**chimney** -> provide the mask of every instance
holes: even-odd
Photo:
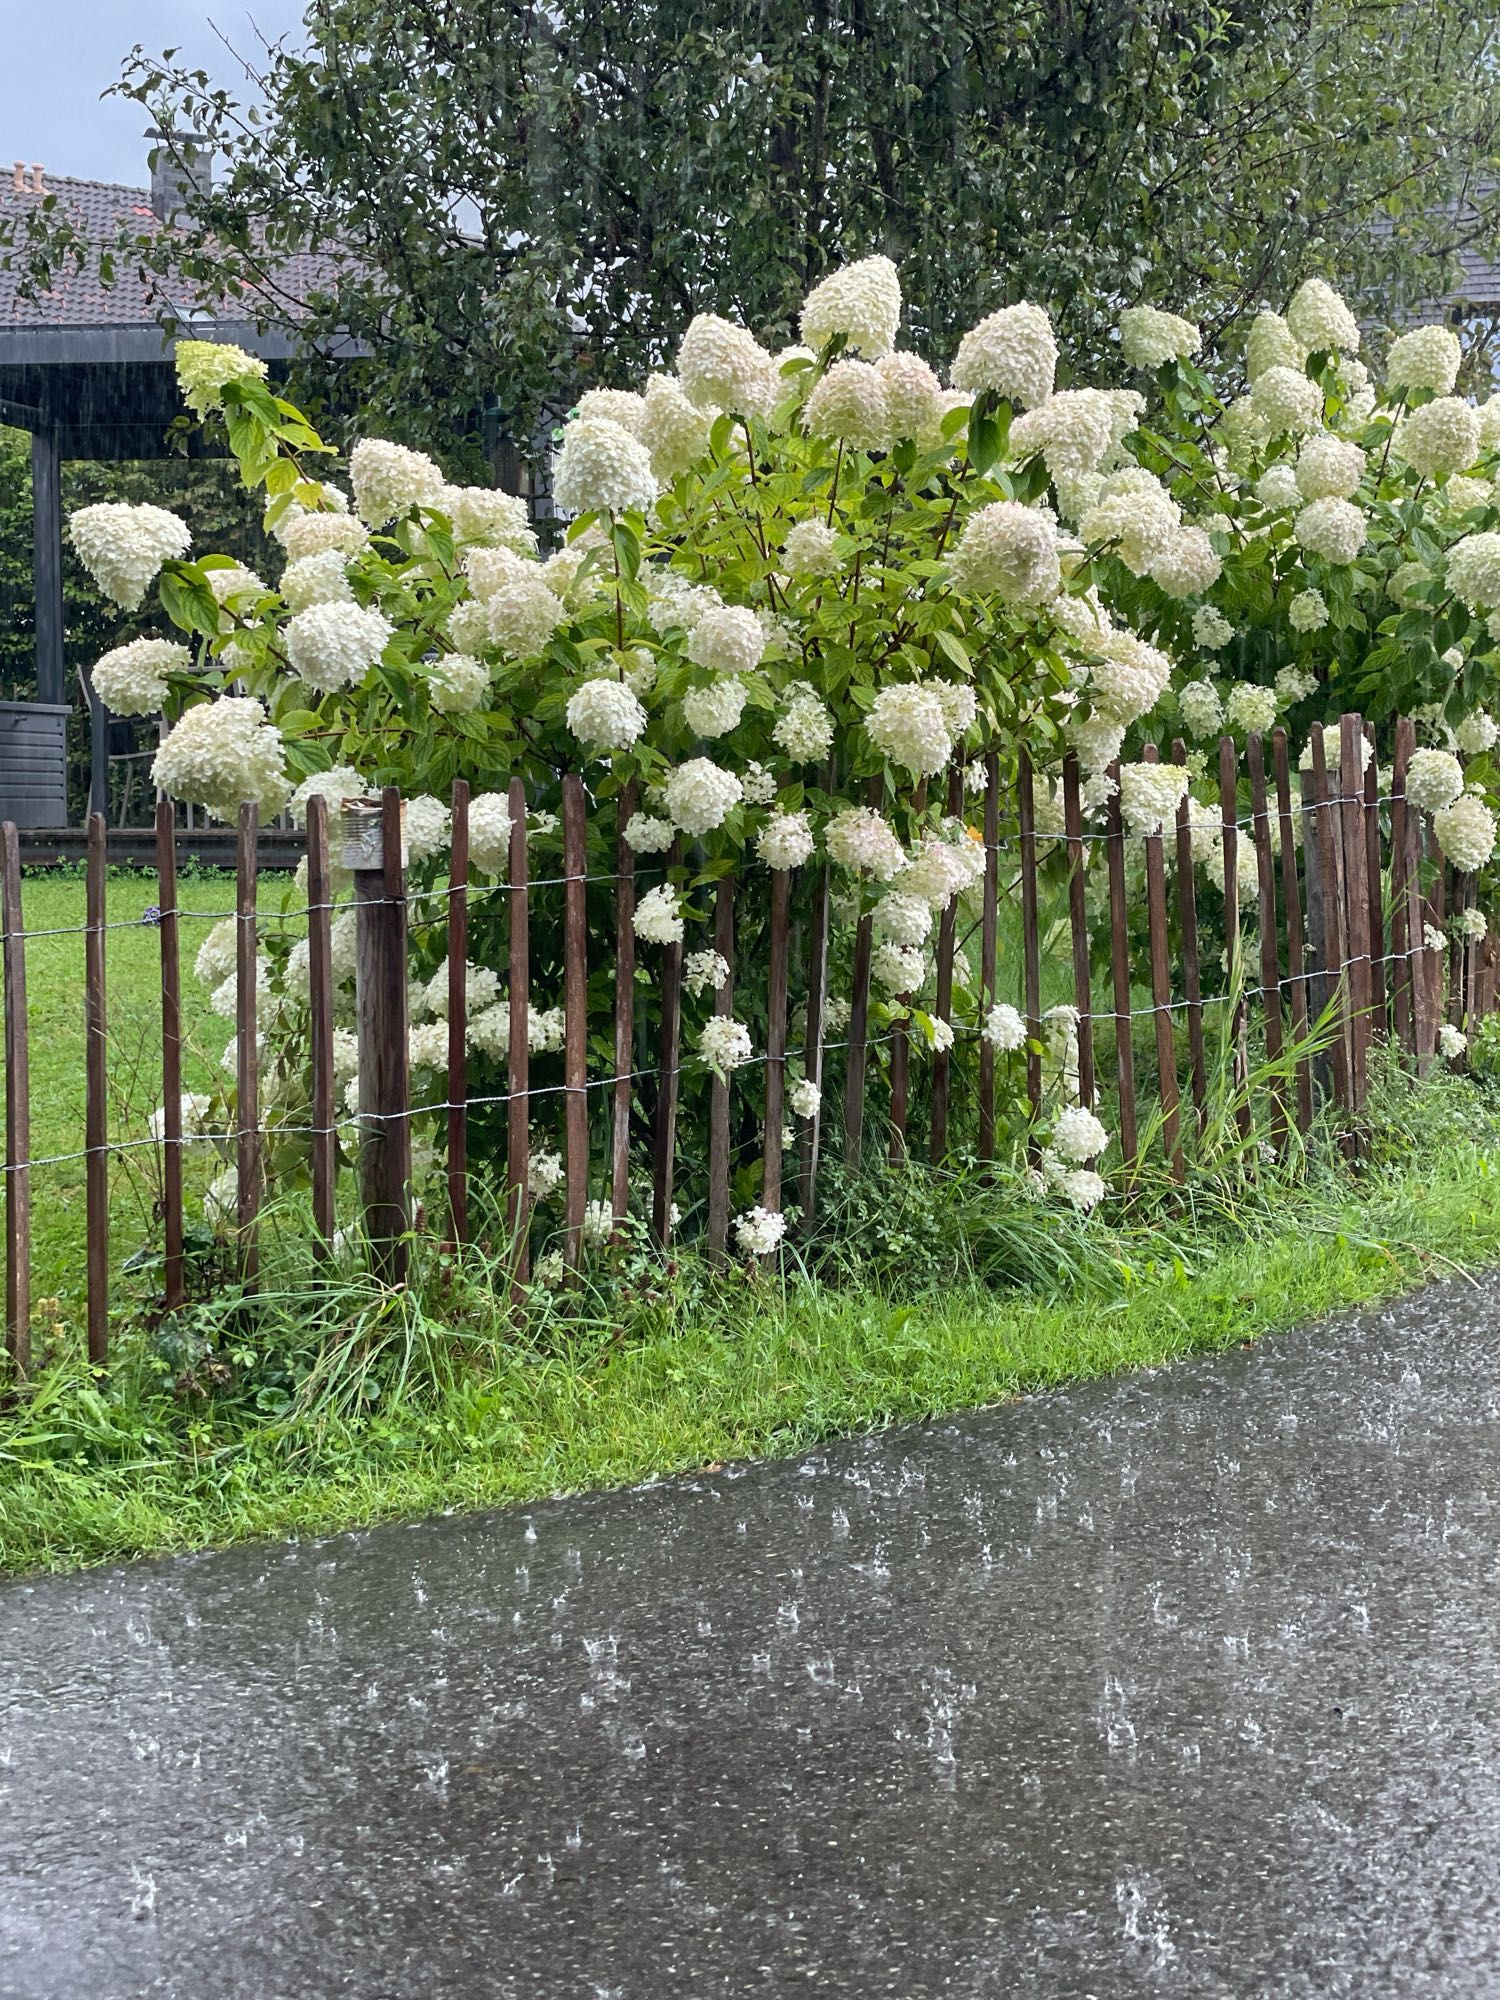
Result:
[[[44,193],[43,166],[39,162],[32,166],[32,191],[37,194]]]
[[[17,159],[13,164],[13,191],[21,192],[25,191],[25,163]]]
[[[145,135],[156,142],[149,156],[152,177],[150,196],[152,210],[162,223],[170,225],[191,206],[195,196],[208,192],[212,185],[213,149],[200,133],[172,133],[153,128]]]

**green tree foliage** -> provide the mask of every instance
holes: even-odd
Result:
[[[1193,9],[1162,0],[824,0],[790,8],[727,0],[425,0],[311,0],[304,48],[272,47],[261,65],[262,106],[249,111],[204,73],[135,51],[119,88],[169,128],[207,133],[227,167],[183,238],[118,245],[133,264],[170,256],[274,322],[290,317],[277,258],[301,249],[338,261],[304,326],[316,352],[341,327],[372,350],[356,389],[364,417],[455,456],[455,425],[475,438],[484,409],[524,452],[590,383],[625,383],[669,359],[670,336],[700,305],[737,313],[763,337],[790,338],[797,301],[824,269],[875,249],[898,258],[919,344],[940,356],[981,312],[1025,296],[1049,307],[1065,348],[1087,369],[1103,360],[1119,306],[1167,291],[1212,337],[1313,270],[1335,276],[1379,317],[1444,288],[1456,249],[1494,238],[1495,13],[1451,0],[1245,0]],[[79,254],[56,212],[40,219],[32,260]]]

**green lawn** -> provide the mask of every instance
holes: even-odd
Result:
[[[37,872],[23,879],[30,1037],[32,1157],[39,1161],[67,1155],[33,1172],[33,1289],[35,1297],[57,1296],[71,1306],[83,1292],[86,1230],[83,1138],[85,1129],[84,884],[76,873]],[[107,886],[107,915],[106,970],[111,1139],[118,1142],[141,1141],[161,1095],[160,931],[140,918],[159,898],[155,878],[112,869]],[[234,909],[234,882],[227,876],[186,877],[180,885],[185,1090],[203,1090],[222,1072],[218,1065],[233,1025],[211,1013],[206,990],[193,975],[193,961],[214,920]],[[159,1187],[158,1151],[146,1144],[114,1157],[111,1163],[112,1262],[117,1263],[147,1240]],[[288,878],[266,876],[262,905],[279,908]],[[195,1197],[212,1168],[189,1158],[189,1190]]]

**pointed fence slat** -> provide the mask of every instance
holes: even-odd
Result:
[[[1092,1109],[1096,1093],[1096,1081],[1092,1002],[1090,944],[1088,929],[1085,872],[1087,851],[1083,842],[1080,769],[1077,754],[1069,751],[1063,763],[1064,820],[1068,863],[1068,898],[1075,1009],[1078,1015],[1078,1068],[1080,1103]]]
[[[313,1217],[316,1234],[324,1247],[331,1245],[336,1225],[336,1176],[335,1079],[331,921],[332,886],[329,847],[329,805],[322,793],[310,794],[307,809],[309,989],[311,1082],[311,1172]]]
[[[259,1014],[257,984],[258,938],[257,901],[258,807],[251,801],[241,805],[237,827],[236,938],[237,1224],[237,1258],[242,1281],[248,1289],[257,1283],[259,1259],[259,1220],[263,1188],[263,1173],[259,1111]]]
[[[468,980],[469,785],[461,778],[453,783],[448,910],[448,996],[447,1165],[448,1227],[451,1243],[461,1245],[468,1241],[468,1078],[467,1074]]]
[[[1158,831],[1145,839],[1149,961],[1163,1139],[1173,1179],[1181,1183],[1185,1176],[1174,1030],[1171,1006],[1171,964],[1162,831]],[[1143,750],[1143,762],[1158,762],[1158,746],[1148,743]]]
[[[562,811],[564,842],[564,1088],[566,1259],[571,1266],[580,1262],[589,1180],[587,1077],[587,926],[586,901],[587,847],[586,810],[581,777],[569,772],[562,780]]]
[[[106,821],[96,812],[89,817],[87,833],[85,975],[86,1051],[86,1108],[87,1336],[89,1361],[98,1368],[106,1365],[108,1344],[109,1242],[106,971],[105,958],[106,893]]]
[[[709,1127],[709,1176],[707,1226],[707,1253],[712,1265],[725,1263],[729,1221],[730,1119],[730,1083],[728,1075],[715,1074],[711,1085]],[[733,1015],[735,960],[735,895],[733,875],[724,875],[716,885],[714,947],[729,968],[715,995],[715,1015],[726,1018]]]
[[[1364,808],[1365,864],[1370,950],[1370,1003],[1369,1032],[1372,1039],[1384,1041],[1388,1033],[1388,970],[1386,958],[1385,917],[1382,890],[1382,848],[1379,809],[1379,774],[1374,725],[1366,720],[1362,731],[1370,753],[1364,776]]]
[[[638,786],[633,779],[623,787],[616,805],[616,898],[615,1032],[611,1172],[611,1208],[616,1220],[624,1218],[629,1209],[629,1152],[634,1032],[635,935],[633,925],[635,909],[635,854],[624,833],[637,808]]]
[[[675,1166],[676,1129],[680,1088],[680,1063],[682,976],[684,945],[681,940],[667,945],[663,950],[660,995],[660,1071],[653,1142],[653,1233],[659,1245],[665,1249],[671,1241]],[[669,875],[679,870],[682,862],[681,841],[675,840],[667,856]]]
[[[1223,734],[1219,746],[1219,773],[1225,934],[1230,994],[1229,1042],[1235,1099],[1236,1125],[1242,1139],[1249,1137],[1252,1115],[1247,1099],[1247,1072],[1245,983],[1239,889],[1238,769],[1232,737]]]
[[[768,1211],[780,1212],[782,1204],[783,1128],[785,1113],[785,1089],[791,881],[791,870],[772,870],[771,885],[767,1003],[767,1046],[762,1204]]]
[[[1317,970],[1315,989],[1318,1015],[1331,1019],[1332,1039],[1329,1055],[1335,1099],[1343,1107],[1349,1104],[1350,1077],[1347,1032],[1347,998],[1342,970],[1347,956],[1342,925],[1342,894],[1337,858],[1339,849],[1322,730],[1315,726],[1311,735],[1311,764],[1304,781],[1304,796],[1311,809],[1311,882],[1309,920]]]
[[[1342,836],[1349,966],[1351,1110],[1362,1110],[1367,1094],[1368,1051],[1371,1035],[1370,1011],[1372,1002],[1370,908],[1366,864],[1364,783],[1361,765],[1364,746],[1363,724],[1359,715],[1345,714],[1340,721],[1339,820]]]
[[[981,1024],[996,1004],[998,906],[998,869],[999,781],[997,753],[990,751],[985,758],[985,784],[983,826],[985,861],[982,891],[981,945]],[[978,1156],[983,1162],[993,1160],[995,1151],[995,1049],[988,1039],[981,1040],[979,1061]]]
[[[509,852],[507,998],[508,1002],[506,1218],[510,1241],[513,1298],[521,1294],[529,1277],[529,989],[529,861],[526,819],[527,802],[523,780],[513,777],[508,786]]]
[[[952,1051],[937,1047],[932,1057],[930,1157],[939,1164],[947,1155],[952,1063]],[[944,907],[939,920],[935,996],[937,1018],[944,1022],[951,1022],[958,897],[952,897]],[[963,805],[963,767],[956,763],[950,772],[945,808],[950,819],[961,816]]]
[[[181,1060],[182,1037],[175,811],[170,801],[163,799],[157,803],[155,821],[162,1022],[162,1208],[164,1260],[164,1302],[167,1312],[178,1310],[185,1301]]]
[[[401,799],[396,787],[382,788],[379,816],[379,863],[355,869],[361,1202],[373,1269],[383,1282],[396,1287],[405,1281],[408,1259],[410,1140],[407,998],[407,916],[403,869]]]
[[[1283,904],[1287,941],[1288,993],[1292,1037],[1299,1046],[1305,1044],[1309,1025],[1308,990],[1304,950],[1303,916],[1297,857],[1297,826],[1292,810],[1288,743],[1284,729],[1273,732],[1272,751],[1280,834]],[[1296,1116],[1298,1129],[1305,1133],[1311,1125],[1313,1111],[1311,1062],[1304,1053],[1296,1063]]]
[[[1024,1008],[1028,1035],[1027,1058],[1027,1091],[1029,1118],[1033,1128],[1040,1120],[1042,1104],[1042,1078],[1038,888],[1038,863],[1035,827],[1033,777],[1030,754],[1023,745],[1018,754],[1017,789],[1019,853],[1021,894]]]
[[[1117,1081],[1121,1151],[1127,1166],[1133,1169],[1138,1159],[1139,1147],[1133,1054],[1127,900],[1123,824],[1118,790],[1119,766],[1117,761],[1109,769],[1114,788],[1107,804],[1106,841],[1109,901],[1111,974],[1114,1012]]]
[[[808,943],[806,1024],[803,1065],[805,1075],[822,1093],[824,1082],[824,1054],[827,990],[827,967],[831,898],[831,871],[826,862],[816,873],[813,894],[813,911]],[[804,1230],[810,1225],[816,1212],[816,1195],[822,1131],[822,1104],[812,1118],[803,1122],[799,1158],[799,1202]]]
[[[20,837],[15,823],[6,820],[0,834],[0,902],[3,906],[3,961],[5,1076],[6,1352],[14,1378],[24,1379],[31,1367],[31,1193],[29,1047],[25,943],[20,867]]]
[[[1395,723],[1390,814],[1391,892],[1390,941],[1391,958],[1389,968],[1394,1028],[1399,1045],[1411,1054],[1416,1054],[1416,1033],[1413,989],[1412,930],[1414,866],[1409,811],[1405,795],[1407,768],[1414,741],[1414,726],[1410,718],[1401,718]]]
[[[909,1011],[904,1011],[893,1018],[890,1028],[890,1125],[888,1143],[888,1160],[894,1167],[906,1159],[910,1061],[910,1030]],[[909,1010],[914,1002],[908,992],[897,997],[896,1005],[903,1010]]]
[[[1177,808],[1175,830],[1177,907],[1189,1049],[1190,1087],[1201,1131],[1204,1120],[1207,1094],[1207,1078],[1196,905],[1196,876],[1190,803],[1185,795]],[[1186,745],[1180,737],[1173,742],[1173,762],[1179,766],[1187,764]]]
[[[1257,872],[1259,959],[1266,1055],[1271,1066],[1280,1064],[1284,1047],[1275,865],[1265,772],[1263,742],[1260,733],[1248,733],[1246,757],[1250,780],[1252,823]],[[1270,1088],[1272,1141],[1279,1146],[1284,1142],[1288,1126],[1286,1089],[1283,1078],[1273,1071]]]
[[[873,936],[873,920],[870,912],[864,912],[857,924],[853,957],[852,984],[844,1099],[845,1161],[852,1168],[858,1167],[862,1149],[868,1045],[868,1024]]]

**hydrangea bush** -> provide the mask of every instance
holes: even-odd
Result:
[[[905,1018],[916,1050],[992,1044],[1018,1135],[1026,1029],[1008,1002],[983,1003],[961,953],[949,1019],[937,1017],[931,981],[938,916],[956,898],[973,908],[985,865],[977,826],[988,755],[1010,788],[1023,745],[1037,772],[1039,834],[1061,834],[1059,764],[1075,750],[1091,816],[1117,794],[1135,861],[1187,795],[1197,858],[1214,879],[1217,811],[1203,740],[1290,724],[1298,742],[1346,706],[1419,713],[1426,736],[1411,790],[1458,867],[1483,870],[1495,845],[1490,716],[1500,620],[1499,408],[1457,399],[1458,343],[1445,327],[1419,327],[1395,340],[1380,389],[1358,359],[1359,327],[1330,287],[1314,280],[1251,329],[1242,394],[1187,320],[1143,306],[1122,314],[1118,385],[1067,381],[1047,313],[1031,302],[1001,307],[962,337],[948,383],[901,343],[898,272],[875,256],[824,279],[803,304],[800,343],[773,353],[740,325],[703,313],[685,328],[674,362],[634,390],[590,390],[560,433],[552,493],[569,526],[549,552],[513,495],[451,484],[430,457],[376,438],[355,443],[340,486],[329,447],[248,356],[212,343],[179,343],[178,368],[195,411],[215,413],[287,559],[275,580],[188,547],[184,525],[157,508],[84,508],[70,523],[79,557],[122,605],[138,605],[153,582],[184,643],[138,639],[98,662],[95,686],[118,713],[166,715],[157,784],[227,820],[245,799],[303,821],[308,798],[401,787],[413,898],[411,1052],[418,1101],[441,1101],[447,982],[439,926],[453,779],[471,783],[471,861],[480,878],[503,878],[511,829],[505,781],[524,779],[537,878],[556,876],[560,775],[581,771],[591,803],[590,872],[609,877],[620,795],[634,788],[626,837],[639,859],[642,1046],[649,1049],[659,948],[685,943],[686,1121],[702,1112],[709,1077],[751,1065],[764,1048],[763,895],[740,894],[736,1016],[715,1017],[710,884],[775,869],[834,871],[829,1037],[847,1024],[853,930],[872,915],[875,1029]],[[1061,1007],[1045,1021],[1049,1113],[1042,1167],[1024,1186],[1089,1209],[1103,1196],[1110,1134],[1077,1096],[1076,1015]],[[306,1109],[306,944],[270,929],[263,972],[268,1112],[289,1134],[274,1160],[295,1176]],[[497,899],[478,897],[469,981],[475,1093],[503,1092],[508,1026]],[[538,891],[530,1035],[541,1063],[561,1045],[559,934]],[[746,1168],[740,1242],[760,1250],[780,1239]],[[338,1002],[352,1026],[353,918],[333,923]],[[532,1165],[539,1200],[556,1193],[555,1135],[539,1118]],[[1142,760],[1141,745],[1182,730],[1196,747],[1185,769]],[[794,1067],[788,1098],[797,1117],[821,1116],[819,1093]],[[591,1071],[614,1065],[602,982]],[[344,1033],[340,1079],[356,1102],[358,1050]],[[207,944],[199,970],[217,989],[228,975]],[[610,890],[599,886],[595,935],[608,934]]]

